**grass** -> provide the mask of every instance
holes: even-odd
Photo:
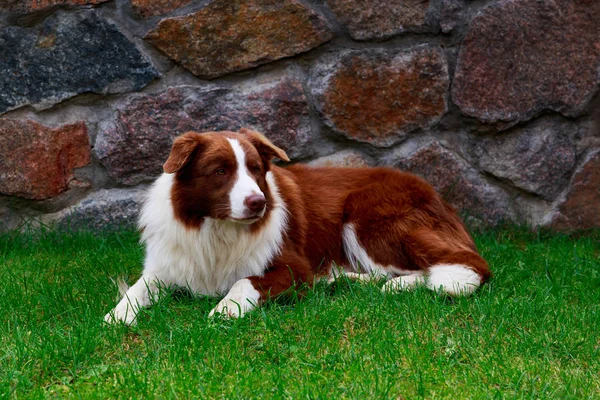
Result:
[[[508,229],[477,235],[478,246],[493,268],[496,277],[472,297],[453,300],[422,290],[392,295],[381,293],[377,285],[343,281],[330,285],[321,282],[298,301],[275,301],[239,320],[209,320],[206,315],[218,300],[177,293],[162,298],[155,306],[142,314],[136,327],[104,326],[101,317],[115,305],[116,288],[110,279],[125,274],[131,282],[139,276],[143,252],[136,233],[11,233],[0,235],[0,396],[22,398],[61,397],[105,398],[449,398],[600,398],[600,231],[576,238]]]

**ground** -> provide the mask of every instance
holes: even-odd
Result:
[[[105,326],[101,317],[115,305],[117,288],[111,279],[123,275],[132,283],[140,274],[143,251],[134,232],[2,234],[0,242],[0,397],[191,398],[482,398],[600,398],[600,231],[577,236],[529,233],[520,229],[509,228],[476,235],[477,244],[496,276],[470,298],[450,299],[425,290],[383,295],[378,285],[341,280],[333,284],[319,283],[314,289],[291,292],[289,298],[268,304],[239,320],[207,319],[218,299],[192,297],[182,291],[166,295],[152,308],[142,313],[136,327]]]

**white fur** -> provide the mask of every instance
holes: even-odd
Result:
[[[379,264],[370,258],[366,251],[360,244],[353,224],[348,223],[343,226],[342,236],[344,251],[354,271],[359,271],[364,272],[371,276],[377,277],[390,277],[392,274],[397,275],[410,275],[416,272],[412,270],[405,270],[392,265],[385,265]]]
[[[238,166],[237,173],[237,178],[230,193],[230,197],[231,217],[235,219],[242,219],[247,217],[247,208],[244,203],[246,198],[254,194],[264,195],[260,189],[257,183],[249,174],[246,166],[245,153],[237,139],[233,139],[227,138],[234,152]]]
[[[105,322],[112,323],[120,321],[128,325],[133,324],[139,310],[150,305],[154,295],[157,293],[159,283],[153,276],[142,276],[134,285],[130,287],[114,309],[104,317]],[[118,288],[121,290],[122,286]]]
[[[431,290],[440,290],[447,294],[454,296],[472,294],[481,284],[481,276],[467,266],[458,264],[440,264],[431,266],[425,276],[424,271],[404,270],[391,265],[386,266],[377,263],[370,258],[366,251],[360,244],[353,224],[349,223],[344,225],[342,238],[345,252],[354,271],[362,271],[366,274],[344,273],[350,278],[365,280],[371,276],[379,277],[384,276],[390,278],[395,275],[401,275],[389,280],[381,290],[386,291],[408,290],[424,283]]]
[[[472,294],[481,284],[481,276],[476,272],[465,265],[457,264],[438,264],[430,267],[428,275],[427,287],[432,290],[440,290],[452,296]]]
[[[236,318],[241,317],[247,312],[256,307],[260,298],[260,294],[254,287],[249,279],[241,279],[235,283],[228,293],[209,314],[209,317],[217,313],[223,314],[224,316]]]
[[[284,233],[287,228],[288,213],[272,173],[268,171],[266,179],[273,198],[273,207],[264,227],[257,232],[251,233],[248,225],[238,223],[231,221],[205,218],[201,229],[189,229],[175,219],[171,199],[171,188],[175,177],[171,174],[162,174],[151,188],[140,216],[139,225],[143,229],[142,240],[146,245],[146,253],[143,276],[138,282],[128,290],[125,298],[129,298],[129,302],[122,300],[114,311],[115,319],[128,323],[132,321],[140,307],[148,306],[148,286],[144,282],[148,280],[161,282],[168,287],[172,285],[189,288],[193,292],[198,294],[215,295],[226,293],[238,280],[251,276],[262,276],[269,263],[280,251]]]

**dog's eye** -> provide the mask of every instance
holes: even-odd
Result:
[[[215,171],[216,176],[217,175],[222,176],[226,174],[226,172],[225,168],[220,168]]]

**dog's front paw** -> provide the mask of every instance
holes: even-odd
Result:
[[[256,307],[257,304],[260,298],[260,294],[253,286],[249,279],[241,279],[234,284],[227,295],[220,301],[214,309],[210,312],[209,317],[211,317],[216,314],[221,314],[226,317],[235,318],[241,317],[246,313]]]
[[[135,324],[136,313],[133,311],[131,307],[125,307],[125,308],[117,306],[110,312],[104,316],[104,321],[109,324],[113,324],[122,323],[126,325],[131,325]]]

